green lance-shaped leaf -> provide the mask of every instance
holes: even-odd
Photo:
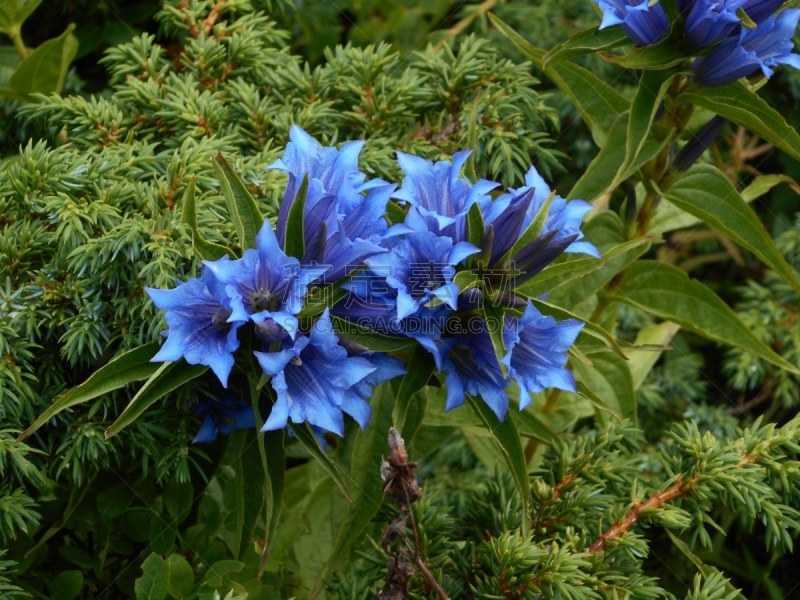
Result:
[[[280,518],[285,482],[285,433],[283,429],[266,433],[258,439],[261,446],[262,461],[267,476],[265,481],[266,485],[265,492],[265,519],[267,523],[267,537],[262,556],[268,557],[274,544]]]
[[[513,413],[515,423],[521,435],[529,437],[533,437],[543,442],[548,444],[556,442],[558,438],[546,424],[533,414],[531,406],[527,408]],[[517,410],[513,406],[508,410]]]
[[[758,339],[725,302],[699,281],[690,279],[686,273],[673,266],[653,261],[640,261],[630,266],[616,289],[615,298],[619,301],[639,308],[651,314],[678,324],[687,329],[714,341],[743,349],[795,374],[800,374],[800,371]]]
[[[203,374],[209,367],[202,365],[190,365],[182,361],[177,362],[166,362],[159,366],[157,371],[146,382],[111,426],[106,429],[105,434],[107,439],[117,434],[132,423],[149,407],[164,396]]]
[[[491,410],[486,403],[479,399],[468,396],[469,404],[479,416],[500,450],[510,470],[522,502],[522,529],[523,535],[527,535],[529,525],[527,520],[530,492],[530,483],[527,463],[519,432],[515,423],[514,414],[510,409],[503,421],[499,421],[497,417]]]
[[[425,403],[424,399],[416,394],[421,389],[428,383],[435,367],[432,355],[418,344],[407,364],[407,373],[402,379],[398,389],[393,416],[395,426],[402,434],[407,444],[409,445],[421,423],[421,418],[424,414],[424,406],[420,407],[414,406],[415,403]]]
[[[800,134],[786,122],[784,117],[744,83],[740,81],[719,87],[697,88],[684,92],[678,97],[678,101],[693,104],[712,111],[734,123],[742,126],[772,143],[796,160],[800,160]]]
[[[696,165],[667,191],[665,196],[668,201],[712,226],[755,255],[779,275],[796,290],[800,290],[800,279],[781,253],[764,227],[755,211],[747,204],[725,175],[712,165]]]
[[[313,318],[322,314],[326,308],[330,308],[348,297],[351,292],[343,287],[343,283],[348,280],[344,279],[333,284],[325,284],[318,286],[312,286],[305,299],[305,305],[297,316],[300,320]]]
[[[651,132],[654,119],[667,91],[675,78],[678,74],[665,71],[645,71],[641,76],[637,90],[632,102],[628,120],[625,159],[619,175],[624,175],[631,165],[638,164],[638,158]],[[618,176],[616,183],[621,181]]]
[[[602,419],[604,414],[610,414],[616,421],[620,422],[622,418],[619,411],[619,408],[610,404],[582,381],[576,380],[577,395],[589,401],[593,408],[598,419]]]
[[[265,500],[264,471],[258,457],[258,445],[254,443],[261,434],[253,429],[235,431],[231,434],[220,466],[231,474],[225,490],[230,494],[229,499],[233,521],[230,528],[232,536],[229,543],[234,558],[244,559],[252,546],[255,537],[256,527]]]
[[[591,357],[592,365],[588,366],[579,361],[573,361],[572,366],[576,379],[580,381],[603,402],[612,408],[614,412],[623,417],[631,419],[635,422],[637,413],[633,382],[630,370],[625,360],[613,353],[604,352],[602,353],[593,353]]]
[[[470,208],[467,214],[466,225],[466,241],[480,248],[485,229],[485,226],[479,205],[475,202]]]
[[[780,184],[785,183],[795,188],[793,189],[800,189],[800,185],[791,177],[781,174],[769,174],[755,177],[748,186],[741,191],[741,195],[745,202],[749,203],[758,198],[764,195]]]
[[[670,135],[661,140],[646,138],[643,145],[639,149],[631,163],[626,164],[627,142],[629,119],[629,113],[626,112],[618,117],[608,133],[608,138],[568,195],[568,199],[582,199],[588,202],[592,202],[610,192],[618,185],[630,177],[645,164],[658,155],[669,139]]]
[[[588,70],[567,61],[555,64],[544,65],[545,51],[533,45],[513,30],[510,26],[491,13],[490,20],[507,39],[529,60],[571,98],[591,130],[595,141],[600,147],[604,144],[609,130],[619,115],[629,108],[629,102],[618,92]]]
[[[263,483],[265,539],[258,571],[260,578],[276,541],[276,535],[280,519],[285,482],[285,429],[256,433],[260,461],[261,475],[258,480]],[[262,428],[265,421],[259,407],[259,401],[261,394],[256,377],[250,376],[250,391],[251,401],[258,429]]]
[[[330,556],[318,575],[312,598],[319,596],[330,573],[347,560],[355,543],[363,541],[365,528],[383,503],[383,490],[380,475],[381,458],[387,454],[387,436],[392,423],[392,413],[395,399],[388,382],[377,387],[370,402],[372,406],[372,416],[370,424],[365,431],[356,431],[352,449],[350,474],[352,495],[352,500],[339,526]]]
[[[240,245],[243,250],[255,247],[255,240],[264,220],[255,201],[242,180],[234,171],[222,154],[218,153],[213,160],[215,172],[220,183],[222,192],[239,238]]]
[[[554,264],[548,267],[535,277],[517,287],[515,292],[520,295],[531,298],[536,298],[560,288],[571,282],[582,279],[602,269],[622,256],[628,254],[631,250],[643,252],[650,244],[652,240],[641,238],[614,245],[611,249],[603,253],[600,259],[583,255],[572,255],[577,257]]]
[[[296,197],[292,204],[287,217],[284,250],[287,255],[302,259],[305,253],[305,232],[304,228],[305,214],[305,206],[309,183],[309,178],[307,174],[304,177]]]
[[[503,333],[505,321],[505,309],[501,306],[495,304],[491,298],[485,297],[481,308],[486,328],[489,334],[495,355],[504,378],[508,376],[508,366],[502,361],[507,353],[503,337]]]
[[[380,352],[392,352],[405,350],[415,347],[416,343],[413,339],[396,337],[375,332],[371,329],[332,315],[331,320],[338,335],[348,339],[361,345],[370,350]]]
[[[642,47],[637,47],[622,55],[614,54],[600,50],[597,54],[605,60],[626,69],[663,70],[669,69],[687,62],[686,54],[675,46],[671,38],[657,45]]]
[[[632,375],[634,390],[638,390],[672,339],[680,329],[680,325],[666,321],[656,324],[647,326],[639,331],[632,348],[627,349],[628,365]]]
[[[551,293],[549,300],[552,304],[572,310],[580,306],[595,295],[619,273],[625,269],[649,249],[652,240],[642,239],[640,243],[633,243],[638,241],[633,239],[630,244],[625,243],[620,252],[612,255],[610,251],[601,259],[602,264],[600,268],[575,281],[571,285],[560,287]]]
[[[229,249],[218,244],[206,241],[198,229],[196,210],[196,184],[194,176],[190,182],[185,192],[182,206],[181,217],[182,222],[186,223],[190,229],[192,236],[193,249],[199,258],[203,260],[215,260],[227,255],[234,259],[234,253]]]
[[[319,442],[308,424],[298,425],[291,423],[289,425],[297,440],[331,477],[336,485],[348,501],[352,499],[347,484],[343,475],[336,464],[326,452],[320,446]]]
[[[656,214],[647,232],[653,235],[657,235],[672,231],[689,227],[701,222],[700,218],[679,208],[674,204],[665,202],[659,204]],[[740,192],[742,199],[748,204],[767,193],[776,186],[785,183],[797,189],[798,185],[794,179],[786,175],[778,174],[772,174],[755,177],[748,186]]]
[[[556,46],[544,55],[542,62],[545,67],[550,67],[562,61],[613,48],[631,43],[630,39],[621,28],[613,27],[600,30],[592,29],[578,32],[562,43]]]
[[[33,93],[57,93],[62,89],[68,69],[78,50],[78,39],[71,33],[75,28],[74,24],[70,24],[64,32],[59,36],[43,43],[26,57],[9,79],[7,88],[3,90],[4,95],[16,97],[21,100],[26,100]]]
[[[67,391],[61,396],[35,420],[33,424],[20,435],[18,439],[23,440],[31,435],[53,417],[66,409],[92,400],[102,395],[121,388],[133,382],[146,379],[153,375],[159,368],[159,364],[150,362],[151,358],[158,352],[159,344],[154,342],[123,353],[114,358],[94,373],[83,383]]]

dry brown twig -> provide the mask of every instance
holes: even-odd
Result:
[[[422,558],[420,538],[411,505],[421,497],[423,491],[416,479],[417,462],[410,462],[404,442],[399,432],[393,426],[388,434],[389,457],[382,462],[380,471],[384,491],[401,509],[399,514],[387,527],[382,537],[382,544],[388,551],[397,541],[401,544],[387,560],[387,581],[375,596],[380,600],[404,600],[408,598],[408,584],[418,568],[430,587],[443,600],[449,597],[430,571]],[[410,524],[413,535],[413,545],[406,532]]]

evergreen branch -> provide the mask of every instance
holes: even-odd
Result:
[[[676,481],[664,490],[653,495],[644,502],[636,503],[631,507],[622,520],[614,524],[605,532],[589,547],[588,551],[592,553],[602,552],[606,547],[608,543],[617,539],[627,532],[645,513],[659,508],[662,504],[678,498],[690,492],[696,484],[698,478],[688,481],[684,481],[679,476]]]
[[[634,503],[622,519],[614,524],[608,529],[589,547],[588,551],[592,553],[598,553],[605,550],[609,542],[613,542],[621,537],[634,525],[641,519],[646,517],[654,511],[660,508],[666,503],[688,495],[696,488],[704,475],[700,473],[689,479],[679,475],[672,484],[661,491],[653,494],[646,501]],[[734,469],[738,469],[755,462],[759,459],[757,455],[745,454],[735,465]]]
[[[216,4],[213,7],[209,13],[203,24],[204,29],[206,34],[209,34],[213,28],[220,15],[221,10],[226,1],[227,0],[217,0]]]

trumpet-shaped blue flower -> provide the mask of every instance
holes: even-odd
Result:
[[[279,242],[284,247],[288,216],[305,177],[309,179],[304,208],[304,231],[306,252],[303,261],[330,265],[325,277],[328,282],[336,281],[345,275],[348,267],[359,264],[365,257],[385,251],[378,245],[388,227],[385,219],[386,205],[396,187],[378,179],[366,181],[366,177],[358,168],[358,156],[365,142],[361,141],[348,142],[339,149],[323,146],[299,127],[293,126],[290,131],[290,141],[281,159],[269,167],[289,173],[289,180],[277,220],[276,231]]]
[[[184,358],[188,364],[209,366],[225,388],[234,362],[233,352],[240,347],[236,332],[247,319],[232,317],[232,308],[223,283],[217,279],[211,270],[204,268],[200,278],[193,278],[170,290],[144,288],[158,309],[166,310],[167,340],[151,361],[174,361]],[[217,262],[224,265],[229,262],[226,257]]]
[[[385,278],[388,286],[396,291],[397,318],[403,319],[413,314],[430,301],[436,299],[454,310],[457,306],[458,286],[453,283],[454,267],[470,255],[479,252],[478,248],[466,242],[454,243],[452,239],[446,236],[439,236],[429,231],[411,231],[396,240],[389,252],[368,258],[365,262],[373,272]]]
[[[350,414],[363,429],[370,418],[370,407],[363,393],[367,391],[371,392],[370,381],[366,379],[379,369],[365,357],[349,357],[347,351],[340,345],[327,310],[313,325],[309,336],[298,335],[294,342],[284,341],[280,350],[275,352],[254,352],[264,372],[271,377],[271,384],[277,395],[277,399],[262,430],[273,430],[285,427],[289,419],[295,423],[305,422],[340,436],[344,434],[344,413]]]
[[[694,46],[700,48],[710,46],[727,37],[740,25],[740,19],[736,12],[745,4],[745,0],[696,0],[689,8],[686,16],[685,31],[686,39]]]
[[[794,47],[793,38],[800,16],[800,9],[786,9],[776,16],[769,17],[753,29],[742,28],[738,36],[727,40],[711,51],[707,56],[697,59],[693,66],[698,83],[708,86],[721,86],[753,74],[761,70],[766,77],[770,77],[775,66],[786,64],[795,68],[800,68],[800,55],[792,53]]]
[[[278,239],[283,245],[289,213],[305,176],[309,179],[305,208],[306,215],[313,214],[318,221],[336,217],[335,207],[341,199],[345,204],[357,204],[360,189],[367,177],[358,169],[358,157],[364,145],[364,141],[354,141],[345,143],[340,150],[332,147],[324,147],[300,127],[293,125],[290,130],[290,140],[281,158],[273,163],[269,168],[284,171],[289,174],[289,180],[280,209],[276,229]],[[314,227],[307,235],[312,235],[318,228]]]
[[[510,260],[517,273],[513,284],[519,284],[534,276],[563,252],[587,254],[599,258],[600,254],[594,245],[583,240],[583,234],[580,228],[584,217],[593,207],[582,200],[567,201],[560,196],[554,196],[547,217],[537,238],[522,248]],[[512,247],[527,230],[551,194],[551,188],[532,166],[525,176],[525,186],[501,196],[484,208],[483,215],[485,226],[492,229],[491,265],[496,264]]]
[[[366,258],[387,251],[379,244],[387,229],[387,223],[385,219],[386,205],[395,189],[394,185],[383,185],[370,188],[363,199],[352,212],[339,214],[339,218],[333,225],[335,231],[329,231],[325,222],[306,250],[304,262],[314,262],[330,266],[329,271],[325,273],[325,281],[334,282],[347,275]]]
[[[483,215],[486,226],[493,225],[495,238],[492,255],[503,255],[530,226],[552,192],[550,187],[532,165],[525,177],[525,186],[502,196],[486,208]],[[567,201],[559,195],[555,195],[540,234],[545,235],[555,232],[554,241],[562,242],[568,238],[573,238],[563,251],[570,253],[582,253],[599,258],[600,254],[595,246],[589,242],[583,241],[581,227],[584,216],[592,209],[591,205],[581,200]]]
[[[462,336],[440,339],[420,338],[420,342],[433,356],[437,369],[445,375],[445,386],[447,391],[445,411],[465,404],[467,394],[481,398],[501,420],[505,417],[510,401],[505,390],[509,384],[509,380],[503,377],[484,321],[480,321],[475,332]]]
[[[415,216],[425,223],[425,228],[435,233],[448,236],[457,242],[464,241],[465,233],[466,214],[474,203],[482,205],[491,201],[488,193],[500,184],[482,179],[474,184],[465,178],[459,177],[464,165],[470,154],[469,150],[455,153],[452,163],[441,161],[435,163],[416,156],[398,152],[398,163],[405,175],[400,189],[395,195],[396,199],[406,201],[418,210]],[[419,230],[421,225],[413,225],[414,229]]]
[[[637,44],[643,46],[654,44],[664,38],[669,32],[670,24],[664,8],[659,3],[651,4],[649,0],[594,0],[604,12],[600,29],[620,24],[627,36]]]
[[[328,269],[324,266],[301,266],[297,259],[286,255],[280,247],[269,221],[265,221],[256,238],[256,249],[247,249],[240,260],[208,261],[204,263],[220,282],[226,284],[226,292],[230,299],[231,313],[228,320],[235,322],[251,320],[257,324],[266,324],[259,328],[262,333],[271,331],[270,324],[275,322],[293,338],[297,330],[297,319],[295,315],[302,309],[308,285],[314,282]],[[266,334],[270,338],[279,337]]]
[[[507,318],[504,333],[504,343],[508,352],[503,360],[509,371],[510,377],[517,382],[520,390],[520,408],[525,408],[530,402],[530,393],[538,393],[547,388],[555,388],[575,393],[575,381],[571,372],[565,368],[567,353],[584,325],[575,319],[568,319],[558,322],[552,317],[543,315],[530,303],[520,318]]]
[[[193,441],[195,443],[209,443],[215,441],[218,434],[227,435],[238,429],[254,428],[256,425],[255,416],[251,405],[245,401],[241,400],[224,399],[220,401],[203,399],[195,407],[195,413],[205,417],[202,424]]]

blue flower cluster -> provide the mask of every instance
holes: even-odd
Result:
[[[262,430],[282,429],[289,422],[310,424],[317,433],[344,434],[344,414],[349,415],[364,429],[370,417],[369,399],[375,386],[407,372],[402,361],[387,353],[371,351],[348,336],[353,328],[406,342],[411,338],[430,352],[447,388],[446,410],[464,404],[467,394],[481,397],[502,420],[509,406],[508,387],[516,381],[521,409],[530,404],[530,394],[552,387],[575,392],[575,381],[566,366],[568,352],[583,324],[570,318],[560,322],[542,314],[529,300],[516,297],[513,291],[566,251],[599,257],[596,247],[585,241],[579,227],[590,206],[583,201],[567,201],[554,194],[532,166],[523,187],[497,193],[498,183],[482,180],[474,183],[460,175],[470,153],[458,152],[450,164],[398,153],[398,163],[405,175],[400,188],[379,179],[369,180],[357,168],[362,142],[348,142],[339,149],[323,146],[295,125],[284,155],[271,167],[288,173],[288,182],[275,227],[266,221],[257,236],[255,248],[246,249],[240,258],[204,261],[201,275],[170,290],[146,289],[156,306],[166,312],[167,340],[153,361],[185,361],[210,367],[225,388],[236,364],[236,355],[243,339],[274,392],[274,402]],[[211,441],[217,433],[254,425],[253,413],[241,399],[202,407],[205,420],[197,441]],[[303,201],[304,255],[299,259],[286,254],[290,215],[298,201]],[[311,297],[326,298],[324,290],[339,290],[319,311],[307,311]],[[396,202],[406,217],[390,226],[387,203]],[[245,376],[254,360],[241,362]]]
[[[793,39],[800,16],[800,9],[779,10],[784,0],[676,0],[679,17],[678,23],[687,45],[697,50],[710,49],[708,53],[698,58],[693,65],[697,81],[705,86],[720,86],[761,71],[766,77],[771,77],[774,67],[783,64],[800,69],[800,56],[792,52],[794,47]],[[602,28],[619,24],[631,40],[641,46],[653,45],[667,37],[672,25],[662,3],[646,0],[594,0],[603,11]]]

